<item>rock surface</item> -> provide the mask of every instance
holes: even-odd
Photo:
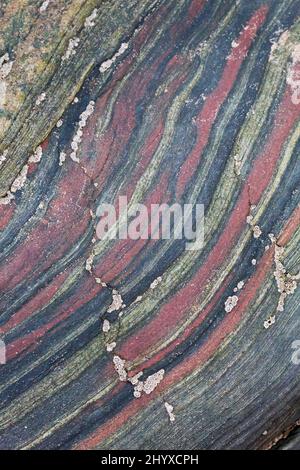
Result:
[[[13,0],[0,3],[0,338],[6,344],[6,364],[0,365],[0,449],[245,449],[268,448],[300,418],[300,372],[296,342],[300,340],[299,276],[300,246],[299,140],[300,128],[300,0],[209,0],[48,0]],[[96,237],[97,207],[104,202],[116,203],[120,195],[144,204],[193,202],[205,204],[205,244],[199,251],[186,251],[184,240],[100,240]]]

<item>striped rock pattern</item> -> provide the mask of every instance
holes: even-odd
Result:
[[[299,142],[300,126],[300,0],[126,0],[9,0],[0,3],[0,337],[6,346],[6,364],[0,365],[0,448],[26,449],[194,449],[269,448],[281,434],[300,418],[300,372],[295,341],[300,340],[299,280],[300,242]],[[103,202],[114,203],[123,195],[132,203],[201,203],[205,205],[205,244],[200,251],[186,251],[184,240],[98,240],[95,235],[97,206]]]

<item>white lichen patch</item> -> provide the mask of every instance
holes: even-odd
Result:
[[[285,248],[277,244],[276,237],[271,233],[269,237],[274,247],[274,260],[275,266],[274,277],[276,281],[278,291],[280,295],[279,300],[277,306],[277,312],[283,312],[285,307],[285,303],[287,296],[292,295],[298,287],[298,282],[297,282],[300,278],[300,273],[293,275],[288,273],[283,263]],[[264,322],[264,327],[268,328],[275,323],[276,318],[274,314],[273,316],[268,317],[270,318]]]
[[[114,63],[112,59],[110,59],[106,61],[101,64],[100,69],[99,69],[101,73],[103,73],[110,68],[113,64]]]
[[[143,388],[143,384],[144,386],[143,382],[138,380],[135,386],[134,387],[133,394],[135,398],[140,398],[142,394]]]
[[[149,376],[144,383],[143,391],[147,394],[150,395],[148,394],[152,393],[162,380],[163,380],[165,372],[164,369],[162,369],[160,370],[154,374]]]
[[[22,189],[25,184],[27,177],[28,169],[28,165],[24,165],[19,175],[14,181],[12,184],[11,189],[10,188],[11,193],[15,193],[20,190]]]
[[[86,259],[85,268],[88,272],[92,273],[92,268],[94,259],[94,255],[93,253]]]
[[[160,369],[159,371],[151,375],[144,381],[142,381],[138,380],[136,385],[134,387],[134,395],[136,398],[140,398],[143,392],[144,393],[148,395],[151,394],[163,379],[165,373],[164,369]]]
[[[83,133],[82,129],[86,126],[88,118],[93,114],[94,110],[95,103],[94,101],[90,101],[86,109],[82,114],[81,112],[80,119],[78,125],[77,131],[76,132],[71,143],[71,147],[72,151],[70,155],[70,158],[75,162],[79,163],[80,160],[77,156],[78,149],[81,142]]]
[[[142,376],[143,375],[143,371],[138,372],[136,375],[132,376],[134,377],[129,377],[128,380],[131,384],[135,386],[136,385],[140,382],[139,380]]]
[[[287,296],[293,294],[297,288],[297,276],[294,276],[287,272],[287,271],[283,264],[282,260],[284,256],[284,247],[279,246],[275,242],[275,256],[274,254],[275,268],[274,275],[277,285],[278,291],[280,294],[280,296],[277,308],[277,312],[284,312],[285,301]]]
[[[252,226],[253,224],[253,219],[254,219],[253,215],[248,215],[246,221],[248,222],[246,223]]]
[[[42,4],[40,8],[39,9],[40,12],[42,13],[46,11],[49,5],[50,1],[51,0],[45,0]]]
[[[11,71],[13,63],[13,61],[10,61],[9,54],[7,53],[0,57],[0,78],[1,80],[7,77]]]
[[[262,232],[261,228],[257,225],[256,224],[253,228],[253,234],[254,238],[258,239],[259,238],[261,237],[262,233]]]
[[[66,159],[66,153],[62,151],[61,153],[60,151],[59,160],[59,166],[62,166]]]
[[[28,164],[25,164],[19,174],[13,182],[10,189],[6,195],[6,196],[1,198],[1,204],[8,205],[14,198],[14,193],[15,193],[23,188],[26,182],[29,168]],[[38,146],[34,154],[29,157],[28,163],[37,163],[41,160],[42,154],[42,146]],[[0,158],[0,166],[6,158],[7,151]]]
[[[275,235],[272,233],[271,232],[268,236],[272,243],[273,244],[277,242]]]
[[[292,91],[292,95],[291,100],[294,105],[300,104],[300,43],[295,45],[294,45],[291,56],[292,56],[292,62],[288,69],[286,81],[289,86],[290,86]]]
[[[80,40],[79,38],[71,38],[69,41],[67,49],[63,57],[62,56],[62,61],[64,61],[68,59],[72,56],[76,54],[76,50],[79,44]]]
[[[144,381],[140,380],[143,375],[143,371],[138,372],[134,376],[130,377],[128,375],[128,369],[126,366],[126,361],[119,356],[114,354],[113,361],[114,367],[118,375],[120,381],[130,383],[133,387],[133,394],[135,398],[140,398],[143,393],[147,394],[147,395],[151,394],[163,379],[165,373],[164,368],[155,373],[151,375]],[[108,352],[112,351],[116,347],[116,343],[114,342],[106,345],[106,347]],[[108,328],[107,324],[104,328],[105,319],[103,323],[103,328],[108,331],[107,328]]]
[[[35,104],[36,106],[40,106],[41,103],[45,101],[46,97],[46,93],[44,91],[42,94],[37,97]]]
[[[241,173],[242,164],[242,160],[240,156],[238,155],[234,155],[234,170],[236,175],[239,176]]]
[[[126,363],[127,362],[120,357],[116,355],[114,355],[113,359],[114,367],[119,377],[119,380],[124,382],[127,381],[127,371],[125,367]]]
[[[95,19],[97,18],[98,10],[99,9],[95,8],[89,17],[87,17],[84,24],[85,28],[90,28],[95,26]]]
[[[99,71],[102,73],[106,72],[108,69],[112,67],[112,66],[116,61],[128,48],[128,44],[126,43],[122,43],[119,49],[112,58],[109,59],[103,62],[100,66]]]
[[[0,198],[0,205],[9,205],[14,198],[14,195],[9,191],[6,195],[6,196]]]
[[[110,323],[106,318],[103,322],[102,329],[103,332],[105,333],[109,332],[110,328]]]
[[[116,347],[116,342],[112,342],[106,345],[107,352],[112,352]]]
[[[235,295],[236,296],[232,296],[228,297],[228,298],[225,303],[225,311],[228,313],[232,311],[237,305],[239,300],[237,296]]]
[[[102,285],[102,287],[107,287],[107,284],[100,279],[102,278],[96,277],[95,278],[95,282],[98,284]]]
[[[263,232],[262,231],[259,225],[255,225],[253,215],[250,213],[247,217],[247,219],[246,219],[248,226],[249,224],[251,228],[253,233],[253,237],[256,239],[260,238]],[[251,210],[252,212],[255,208],[255,206],[251,206]]]
[[[35,151],[33,155],[30,156],[28,162],[31,163],[39,163],[42,157],[43,151],[41,146],[38,146]]]
[[[287,42],[289,38],[289,31],[285,30],[280,36],[278,40],[278,41],[272,43],[269,59],[270,62],[272,62],[276,63],[277,61],[277,52],[286,45]]]
[[[5,105],[6,101],[7,84],[5,80],[11,71],[13,65],[13,61],[10,61],[9,54],[7,53],[0,57],[0,107],[2,107]]]
[[[291,88],[292,93],[291,100],[294,105],[298,105],[300,102],[300,71],[299,73],[300,65],[300,42],[294,43],[289,31],[284,31],[281,35],[278,41],[272,44],[270,56],[268,61],[275,63],[279,63],[280,52],[285,49],[290,55],[290,63],[287,69],[286,82]]]
[[[240,290],[242,290],[245,284],[245,283],[244,281],[240,281],[234,289],[234,291],[235,293],[239,291]]]
[[[150,285],[150,289],[155,289],[161,282],[162,281],[162,277],[160,276],[156,278]]]
[[[124,303],[121,295],[117,290],[113,289],[112,294],[112,302],[107,311],[109,313],[120,310],[121,309],[125,307],[125,305]]]
[[[251,264],[254,266],[258,265],[257,264],[257,260],[256,259],[252,259]]]
[[[137,303],[141,301],[143,298],[141,295],[139,296],[137,296],[135,300],[134,299],[133,303]]]
[[[56,127],[59,128],[62,126],[63,122],[63,120],[61,119],[59,119],[56,124]]]
[[[6,149],[1,156],[0,154],[0,166],[6,161],[8,152]]]
[[[165,402],[164,405],[168,414],[170,422],[174,422],[175,420],[175,416],[173,412],[174,411],[174,407],[170,404],[167,402]]]
[[[85,262],[85,270],[92,274],[95,281],[95,282],[103,287],[107,287],[107,284],[101,280],[102,279],[98,277],[93,274],[93,264],[95,256],[94,252],[92,252]]]
[[[275,314],[274,316],[270,316],[264,323],[264,328],[267,329],[269,328],[275,323],[276,319]]]

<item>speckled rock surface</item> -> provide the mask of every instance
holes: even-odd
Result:
[[[126,0],[8,0],[0,4],[0,338],[6,346],[6,364],[0,364],[0,449],[269,449],[300,417],[300,355],[296,345],[300,342],[300,191],[299,139],[300,131],[300,0]],[[97,208],[102,202],[116,204],[119,196],[126,196],[130,204],[201,203],[205,206],[205,245],[198,251],[186,251],[184,240],[99,240],[96,236]]]

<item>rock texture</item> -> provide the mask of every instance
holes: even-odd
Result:
[[[300,123],[300,0],[126,0],[12,0],[0,3],[0,337],[7,346],[7,363],[0,366],[0,448],[22,449],[195,449],[268,448],[300,418],[300,368],[293,360],[292,342],[300,339],[299,280],[300,240],[299,145]],[[192,202],[205,204],[205,245],[200,251],[186,251],[184,240],[98,240],[95,235],[97,206],[102,202],[116,202],[119,196],[126,196],[130,202],[155,203]]]

